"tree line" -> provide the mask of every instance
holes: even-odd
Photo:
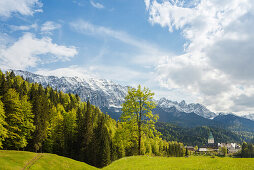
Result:
[[[155,125],[157,130],[162,133],[162,138],[168,141],[176,141],[184,143],[186,145],[192,146],[196,146],[196,145],[200,147],[205,146],[207,145],[207,141],[210,131],[213,135],[215,139],[215,143],[229,143],[235,141],[233,142],[241,143],[244,141],[243,137],[229,130],[224,129],[210,126],[211,127],[203,126],[191,128],[186,128],[182,127],[169,123],[161,122],[157,122]]]
[[[127,111],[132,105],[127,105],[123,106],[123,115],[121,121],[116,121],[100,111],[98,107],[91,105],[89,101],[85,102],[81,101],[78,95],[72,94],[66,94],[49,86],[45,87],[37,83],[30,83],[19,76],[15,76],[14,72],[8,72],[4,73],[0,71],[0,148],[4,149],[21,150],[53,153],[82,161],[97,167],[103,167],[115,160],[125,156],[138,155],[180,156],[184,156],[185,150],[182,143],[165,141],[160,138],[160,133],[155,130],[153,121],[157,121],[157,117],[152,115],[147,106],[154,105],[149,101],[142,106],[144,109],[139,118],[139,122],[134,122],[130,118],[133,112]],[[138,87],[142,100],[145,98],[142,90]]]
[[[254,145],[251,143],[249,143],[243,142],[242,147],[242,149],[239,156],[241,156],[243,158],[254,158]]]

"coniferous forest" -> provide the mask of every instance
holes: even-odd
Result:
[[[81,101],[78,95],[72,94],[66,94],[50,87],[45,87],[36,83],[30,83],[19,76],[15,76],[14,72],[8,72],[4,73],[0,71],[0,148],[8,150],[24,150],[28,151],[53,153],[71,158],[88,163],[97,167],[102,167],[108,165],[113,161],[126,156],[137,155],[180,156],[184,156],[185,150],[182,143],[165,141],[160,138],[160,133],[156,131],[154,135],[143,133],[138,133],[134,126],[129,126],[126,122],[116,121],[100,111],[98,107],[91,105],[89,101],[85,102]],[[143,140],[137,140],[140,135]]]

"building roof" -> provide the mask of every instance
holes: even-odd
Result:
[[[200,153],[201,152],[205,152],[209,150],[206,148],[199,148]]]

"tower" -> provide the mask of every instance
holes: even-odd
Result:
[[[208,144],[214,144],[214,138],[211,132],[210,133],[208,139]]]

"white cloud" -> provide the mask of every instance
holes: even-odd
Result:
[[[90,0],[90,4],[94,7],[100,9],[104,8],[104,7],[101,3],[97,2],[95,2],[92,0]]]
[[[251,91],[254,80],[252,74],[254,70],[254,60],[253,56],[254,42],[253,38],[254,36],[252,29],[254,25],[254,2],[250,0],[199,0],[192,2],[180,0],[174,1],[170,1],[144,0],[149,14],[149,21],[153,24],[158,24],[164,27],[168,27],[170,32],[177,30],[181,31],[183,36],[186,40],[185,47],[185,54],[178,56],[162,58],[156,69],[161,84],[169,88],[176,88],[183,91],[188,91],[199,97],[198,102],[206,104],[214,111],[240,112],[254,111],[254,107],[248,104],[247,100],[252,101],[253,97],[244,97],[245,94]],[[241,98],[246,104],[239,102]]]
[[[14,31],[27,31],[33,29],[37,29],[38,27],[38,25],[37,24],[33,24],[31,25],[19,25],[21,26],[14,25],[10,25],[10,29]]]
[[[147,64],[149,65],[153,65],[157,63],[158,59],[160,56],[164,56],[170,54],[167,52],[165,52],[158,47],[156,45],[138,38],[134,37],[123,31],[116,30],[106,27],[95,25],[83,20],[78,20],[78,21],[71,23],[71,26],[74,30],[83,34],[96,36],[103,37],[107,37],[115,39],[121,42],[129,45],[137,49],[138,50],[133,58],[130,58],[131,61],[137,64],[141,64],[143,65]]]
[[[1,0],[0,3],[0,16],[8,18],[9,17],[10,17],[12,13],[18,13],[22,15],[32,15],[36,12],[42,12],[41,6],[42,8],[42,3],[38,0]]]
[[[61,27],[61,25],[57,23],[50,21],[45,22],[43,25],[42,24],[41,31],[42,33],[51,34],[51,32],[57,29],[60,29]]]
[[[86,34],[90,34],[102,36],[108,36],[113,38],[130,45],[135,46],[139,48],[148,48],[150,47],[146,47],[147,43],[143,41],[143,43],[141,40],[137,40],[137,39],[131,36],[125,32],[111,29],[111,28],[104,27],[102,26],[94,25],[88,22],[83,20],[81,20],[71,23],[72,28],[73,28],[77,31]]]
[[[40,39],[36,38],[33,34],[29,33],[26,33],[14,43],[12,45],[1,47],[0,52],[0,59],[1,63],[0,66],[3,68],[21,69],[25,69],[28,67],[34,67],[38,65],[40,63],[60,61],[66,61],[77,54],[77,51],[75,47],[68,47],[52,43],[52,39],[48,37],[44,37]]]

